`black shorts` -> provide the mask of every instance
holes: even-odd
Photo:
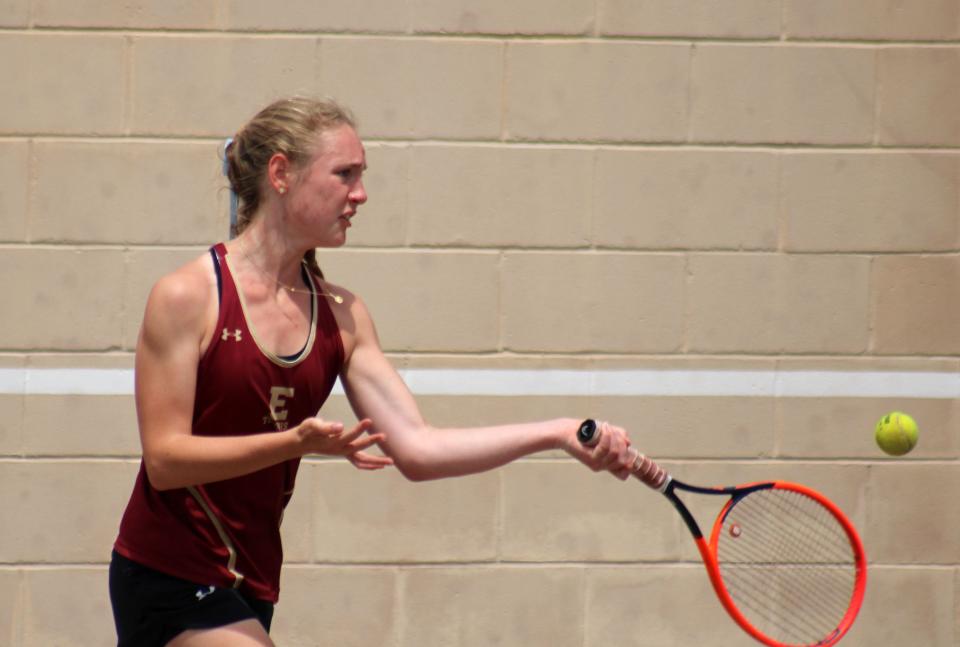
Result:
[[[184,630],[214,628],[249,619],[256,618],[269,633],[274,607],[272,603],[253,598],[236,589],[218,588],[197,584],[159,572],[126,558],[113,551],[109,574],[109,589],[118,639],[118,647],[162,647]]]

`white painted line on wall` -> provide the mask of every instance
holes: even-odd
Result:
[[[954,399],[960,397],[960,372],[892,372],[770,370],[766,371],[731,370],[641,370],[403,369],[399,373],[416,395],[483,396],[649,396],[742,397],[837,397]],[[55,368],[0,368],[0,393],[36,395],[131,395],[134,389],[133,369]],[[333,393],[343,394],[342,387],[338,383]]]
[[[948,399],[960,398],[960,373],[928,372],[803,372],[782,371],[777,374],[778,379],[777,394],[789,397],[821,397],[825,394],[831,394],[837,397],[855,397],[859,395],[870,397],[898,396],[905,397]]]
[[[58,368],[54,369],[31,368],[0,369],[0,393],[17,393],[35,395],[131,395],[134,389],[133,370],[129,369]]]
[[[411,369],[399,371],[414,393],[426,395],[567,396],[690,396],[713,397],[723,396],[752,397],[901,397],[947,399],[960,398],[960,373],[934,372],[887,372],[699,370],[516,370]]]

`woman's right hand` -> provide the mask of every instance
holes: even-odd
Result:
[[[364,419],[347,432],[342,422],[324,420],[318,417],[309,417],[291,431],[296,434],[305,454],[315,454],[337,456],[343,456],[359,469],[368,470],[376,470],[393,465],[393,460],[389,457],[369,453],[364,450],[384,440],[384,434],[368,433],[374,427],[371,419]]]
[[[624,429],[607,422],[598,421],[599,442],[595,445],[590,447],[583,445],[577,437],[576,429],[563,435],[561,447],[571,455],[595,471],[608,471],[621,480],[626,480],[631,474],[637,455],[636,450],[632,448],[630,438]]]

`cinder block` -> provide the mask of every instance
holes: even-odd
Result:
[[[271,38],[169,35],[165,36],[137,36],[132,39],[132,90],[131,129],[134,134],[225,137],[236,132],[257,112],[273,100],[292,94],[303,93],[307,94],[320,93],[316,81],[316,40],[308,37]]]
[[[873,51],[857,48],[711,44],[696,47],[693,59],[690,139],[697,142],[852,145],[872,143],[873,134],[875,64]]]
[[[323,38],[320,44],[321,71],[319,85],[324,91],[351,106],[360,120],[366,136],[396,138],[493,139],[500,135],[500,118],[503,45],[494,41],[450,39],[332,38]]]
[[[20,394],[0,394],[0,456],[20,455],[23,451],[24,434],[23,407],[24,397]]]
[[[368,196],[368,202],[360,207],[358,214],[351,220],[352,226],[347,235],[349,247],[401,247],[406,242],[409,214],[409,166],[410,148],[404,144],[380,143],[369,144],[365,145],[368,170],[364,172],[363,180]],[[363,136],[364,126],[361,122],[359,128]]]
[[[672,561],[685,554],[688,538],[684,536],[680,519],[660,497],[634,479],[623,482],[608,473],[595,473],[577,461],[521,461],[503,469],[503,517],[500,542],[500,559],[527,562],[573,562]]]
[[[869,259],[856,256],[810,256],[700,254],[689,257],[687,336],[690,350],[695,352],[790,353],[860,353],[867,348],[869,315]]]
[[[867,592],[861,612],[850,635],[854,645],[925,645],[951,647],[954,643],[955,598],[953,569],[915,567],[910,569],[894,568],[873,564],[868,574]]]
[[[763,152],[734,152],[606,149],[598,151],[593,226],[595,244],[604,247],[640,249],[776,249],[778,242],[777,202],[778,164],[776,155]]]
[[[28,169],[29,144],[26,140],[0,140],[0,242],[23,242],[27,239]]]
[[[525,41],[510,43],[507,50],[506,107],[506,134],[509,139],[554,141],[675,142],[685,141],[688,115],[688,88],[691,50],[689,46],[673,44],[645,44],[622,42],[548,42]]]
[[[902,3],[897,0],[857,0],[839,3],[828,0],[788,0],[784,4],[784,21],[786,35],[791,38],[886,40],[914,40],[927,41],[956,39],[960,34],[960,6],[953,0],[929,0],[913,3]]]
[[[718,4],[709,0],[657,0],[639,3],[632,0],[601,0],[598,4],[598,28],[601,34],[627,36],[677,36],[743,38],[762,38],[779,37],[781,29],[781,10],[779,5],[761,0],[735,0]]]
[[[226,233],[215,214],[225,210],[228,198],[227,181],[221,177],[219,153],[215,144],[39,142],[34,145],[37,173],[31,204],[31,239],[35,241],[65,242],[101,242],[125,244],[184,244],[209,242]]]
[[[462,395],[417,395],[417,402],[422,414],[433,425],[440,427],[463,427],[520,423],[554,419],[559,417],[586,418],[587,414],[599,410],[590,404],[592,398],[580,396],[482,396],[466,394]],[[548,457],[558,458],[567,457],[566,453],[560,450],[550,450],[533,455],[537,458]]]
[[[136,249],[128,251],[124,256],[126,274],[123,285],[122,349],[131,351],[135,349],[147,302],[151,289],[158,279],[203,254],[208,252],[200,247],[190,249]],[[224,220],[224,234],[220,239],[226,239],[226,221]]]
[[[133,394],[112,395],[83,393],[84,388],[91,389],[97,385],[87,382],[82,384],[80,392],[47,394],[35,392],[24,394],[21,415],[24,433],[21,450],[26,457],[87,457],[92,456],[141,458],[141,448]],[[131,370],[135,360],[132,354],[72,353],[45,353],[28,356],[27,368],[32,371],[69,371],[78,369],[109,370]],[[27,389],[33,384],[29,375]]]
[[[683,330],[684,260],[679,254],[648,255],[609,253],[572,254],[507,252],[503,264],[503,344],[506,349],[524,352],[675,352],[681,347]]]
[[[125,68],[126,48],[123,36],[56,33],[11,33],[0,35],[0,60],[17,62],[0,67],[0,87],[8,88],[10,92],[0,111],[0,134],[115,134],[123,131],[126,80]]]
[[[960,320],[960,304],[956,297],[960,292],[960,254],[937,256],[895,255],[876,258],[874,262],[871,293],[873,351],[879,354],[954,355],[960,352],[960,328],[955,323]]]
[[[29,25],[30,5],[30,0],[0,0],[0,26],[7,27],[25,27]]]
[[[955,502],[955,494],[960,486],[960,470],[955,463],[911,464],[892,459],[884,459],[884,463],[871,466],[868,486],[870,495],[865,502],[868,524],[862,531],[864,541],[872,561],[884,564],[911,565],[951,565],[956,563],[955,537],[960,530],[960,509]]]
[[[222,21],[226,29],[241,31],[290,31],[323,32],[406,32],[410,23],[408,3],[391,0],[366,0],[362,8],[332,0],[293,0],[284,3],[282,10],[257,0],[226,0],[222,9],[224,16]]]
[[[352,424],[356,422],[356,417],[353,412],[346,396],[342,394],[331,394],[320,410],[318,416],[324,419],[340,421],[345,424]]]
[[[25,431],[23,439],[23,453],[32,456],[140,456],[141,450],[134,400],[132,396],[50,395],[29,395],[24,398],[23,427]]]
[[[592,152],[580,149],[470,146],[428,146],[413,147],[410,172],[409,243],[417,245],[531,247],[561,247],[586,245],[591,203]]]
[[[620,565],[587,568],[586,647],[599,647],[613,644],[626,647],[687,647],[694,645],[717,647],[742,647],[751,643],[751,639],[730,620],[714,593],[704,568],[699,562],[674,566]]]
[[[801,457],[831,459],[885,459],[874,438],[875,426],[882,415],[895,410],[907,411],[917,420],[921,430],[921,442],[905,459],[956,458],[960,452],[960,419],[954,401],[943,399],[915,399],[899,398],[882,400],[853,398],[782,398],[777,400],[778,418],[778,456],[789,458]]]
[[[22,615],[17,611],[22,607],[23,597],[23,585],[24,573],[14,567],[6,567],[0,570],[0,636],[4,636],[11,646],[18,646],[22,644],[23,621]]]
[[[117,641],[113,623],[107,584],[108,576],[106,566],[96,567],[61,567],[50,570],[24,570],[23,631],[23,640],[17,647],[74,647],[78,645],[108,645]],[[109,545],[102,554],[104,561],[109,558]]]
[[[954,610],[953,615],[953,636],[955,641],[957,636],[960,636],[960,569],[954,569],[953,574],[953,606]]]
[[[915,145],[948,147],[960,145],[960,89],[954,81],[960,76],[960,49],[955,47],[915,48],[880,48],[878,55],[878,89],[877,134],[879,143],[886,145]]]
[[[954,630],[953,634],[955,638],[960,635],[960,570],[954,569]]]
[[[840,153],[786,154],[782,156],[782,207],[786,220],[785,249],[800,251],[875,251],[892,252],[915,251],[943,251],[956,249],[960,224],[960,157],[953,155],[905,152],[876,154]]]
[[[561,4],[544,0],[529,0],[522,3],[500,2],[488,2],[481,0],[466,0],[456,3],[450,3],[443,0],[412,0],[410,4],[411,24],[414,30],[420,32],[510,34],[536,35],[545,34],[586,34],[594,23],[594,2],[590,0],[575,0]]]
[[[349,568],[311,567],[286,567],[282,574],[280,603],[276,607],[271,635],[276,644],[294,647],[364,647],[375,645],[387,647],[397,646],[398,621],[397,614],[397,571],[392,568],[367,568],[355,566]]]
[[[402,633],[401,645],[442,645],[446,647],[475,647],[479,645],[497,645],[503,647],[528,647],[535,645],[558,647],[580,647],[583,643],[583,576],[580,569],[511,568],[505,567],[486,569],[464,567],[444,569],[427,568],[404,571],[401,612],[406,621]]]
[[[316,562],[415,562],[490,561],[495,557],[496,519],[499,503],[499,481],[496,471],[457,479],[416,483],[407,482],[396,469],[363,473],[343,460],[312,463],[314,491],[302,494],[311,500],[313,520],[313,557]]]
[[[49,564],[87,562],[105,562],[108,558],[135,478],[138,461],[120,462],[48,460],[16,461],[4,461],[0,476],[0,504],[10,519],[16,519],[16,532],[0,534],[0,560],[6,563],[29,562]]]
[[[218,3],[213,0],[139,0],[135,2],[120,0],[108,0],[86,5],[79,4],[68,0],[37,0],[33,3],[32,14],[34,25],[46,27],[112,28],[181,29],[214,29]]]
[[[316,489],[314,475],[316,471],[314,464],[318,461],[313,457],[304,457],[298,470],[293,495],[284,512],[280,529],[284,554],[284,564],[305,564],[313,561],[313,505],[312,496]]]
[[[10,393],[0,394],[0,456],[6,456],[21,455],[23,446],[23,410],[24,406],[22,389],[17,384],[10,384]],[[0,358],[0,370],[12,369],[21,371],[26,365],[26,357],[22,355],[5,355]],[[4,635],[1,630],[0,635]]]
[[[657,459],[688,459],[704,457],[723,458],[755,458],[773,456],[775,447],[774,398],[752,397],[693,397],[673,396],[651,397],[608,397],[597,398],[594,403],[595,410],[602,412],[602,416],[627,429],[635,448]]]
[[[8,290],[6,306],[0,313],[0,335],[8,349],[43,350],[101,350],[118,347],[121,338],[123,262],[122,252],[113,250],[84,249],[80,250],[10,248],[0,258],[0,276],[7,277]]]
[[[392,351],[444,351],[467,352],[489,351],[498,348],[499,319],[498,254],[483,252],[415,251],[411,252],[326,250],[318,256],[329,280],[347,287],[364,299],[376,323],[383,347]]]

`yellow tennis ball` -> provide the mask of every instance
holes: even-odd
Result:
[[[891,412],[880,419],[876,426],[875,437],[878,446],[889,455],[900,456],[910,452],[918,442],[918,425],[912,417],[902,412]]]

